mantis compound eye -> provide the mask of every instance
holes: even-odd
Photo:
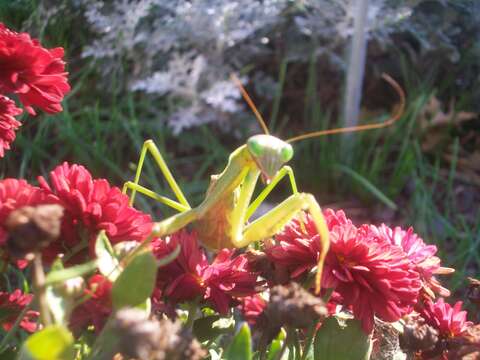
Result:
[[[256,156],[254,157],[259,157],[263,155],[264,151],[264,147],[258,140],[254,138],[252,139],[251,137],[247,143],[248,149],[252,155]]]
[[[287,144],[287,146],[283,147],[280,154],[282,159],[284,162],[288,162],[293,156],[293,149],[291,145]]]

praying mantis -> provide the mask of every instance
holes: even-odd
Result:
[[[211,250],[219,250],[223,248],[243,248],[254,242],[260,241],[273,237],[293,218],[302,211],[309,211],[320,237],[321,247],[315,279],[315,293],[320,292],[323,265],[330,245],[329,232],[320,207],[313,195],[298,191],[293,170],[286,163],[295,155],[291,143],[300,140],[331,134],[342,133],[387,127],[393,124],[402,116],[405,105],[405,95],[400,85],[387,74],[381,75],[396,91],[400,99],[399,107],[387,121],[359,126],[317,131],[293,137],[285,141],[271,135],[263,119],[238,79],[233,74],[232,79],[238,86],[244,98],[254,113],[264,132],[250,137],[245,144],[233,151],[224,170],[219,174],[211,176],[211,180],[204,200],[197,207],[191,207],[167,165],[159,150],[152,140],[148,140],[143,144],[134,180],[124,183],[123,193],[130,191],[130,204],[132,206],[137,192],[145,195],[178,211],[178,213],[154,224],[149,238],[167,236],[189,225],[193,226],[201,243]],[[161,195],[139,184],[143,165],[147,152],[152,156],[176,197],[176,201]],[[272,209],[252,222],[248,222],[258,207],[285,175],[289,178],[292,194]],[[252,196],[260,177],[266,186],[252,202]]]

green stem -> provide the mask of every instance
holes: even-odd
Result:
[[[301,360],[305,360],[307,358],[311,345],[313,341],[313,337],[315,333],[317,323],[315,321],[315,323],[311,325],[308,331],[305,345],[304,350],[301,357]]]
[[[81,242],[76,245],[70,250],[68,254],[65,254],[65,255],[62,260],[64,264],[65,263],[69,261],[72,257],[81,251],[87,248],[88,246],[88,239],[83,239]]]
[[[333,294],[334,288],[328,288],[326,291],[326,292],[323,298],[322,299],[325,303],[326,304],[328,303],[330,299],[332,294]]]
[[[192,327],[195,320],[196,315],[197,311],[197,304],[195,300],[188,305],[188,313],[187,320],[185,324],[185,327],[188,329]]]
[[[298,333],[296,329],[291,329],[292,337],[292,341],[295,351],[294,358],[297,359],[298,359],[301,352],[301,349],[299,340]]]

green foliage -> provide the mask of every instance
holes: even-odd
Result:
[[[227,319],[223,318],[219,315],[211,315],[200,318],[194,321],[193,326],[193,332],[199,341],[203,342],[204,341],[213,340],[221,335],[230,333],[234,328],[235,322],[231,319]],[[228,321],[221,321],[226,320]]]
[[[64,327],[57,325],[51,325],[32,335],[25,341],[20,352],[18,360],[67,360],[74,359],[74,350],[73,345],[74,339],[71,333]]]
[[[95,245],[95,253],[97,257],[97,261],[99,272],[113,282],[117,279],[120,274],[122,270],[119,262],[115,255],[114,250],[107,237],[105,231],[101,230],[97,238]]]
[[[251,334],[249,326],[245,323],[240,329],[233,339],[224,356],[225,360],[252,360],[252,349]]]
[[[129,262],[113,284],[112,289],[112,300],[114,308],[118,309],[129,306],[134,307],[144,303],[151,295],[154,289],[157,270],[156,260],[153,254],[149,251],[144,251],[132,257],[134,258]]]
[[[86,263],[62,269],[55,269],[51,271],[51,272],[47,274],[45,283],[47,286],[66,281],[66,280],[91,273],[97,269],[97,260],[93,260]]]
[[[285,335],[284,331],[280,331],[278,335],[270,344],[268,348],[267,356],[267,360],[277,360],[281,352],[283,343],[285,340]]]
[[[74,304],[73,299],[66,296],[63,296],[51,286],[47,287],[46,294],[47,303],[51,314],[53,315],[54,323],[63,325],[67,326],[71,312],[74,308]]]
[[[323,324],[316,334],[314,345],[314,349],[315,359],[330,360],[369,360],[372,346],[372,341],[371,336],[365,334],[361,327],[361,324],[359,320],[339,318],[335,315],[324,320]]]

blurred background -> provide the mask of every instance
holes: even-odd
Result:
[[[118,186],[132,178],[143,141],[150,138],[157,143],[190,202],[197,205],[203,198],[211,175],[222,171],[231,152],[261,130],[253,114],[228,76],[234,72],[240,77],[274,135],[285,138],[311,131],[385,120],[398,102],[398,96],[380,76],[384,72],[396,79],[407,93],[407,108],[400,122],[389,128],[351,134],[310,139],[294,143],[295,155],[291,162],[300,190],[314,193],[322,206],[342,209],[358,224],[365,222],[410,225],[428,242],[438,245],[444,264],[458,270],[446,283],[459,295],[466,287],[466,276],[479,277],[480,265],[480,1],[414,0],[247,0],[239,1],[199,0],[0,0],[0,20],[15,31],[27,31],[48,47],[64,46],[72,90],[64,103],[64,111],[56,116],[25,117],[12,149],[0,163],[1,177],[22,177],[33,181],[63,161],[83,164],[98,177],[105,177]],[[162,194],[171,194],[153,161],[147,161],[142,183]],[[170,214],[147,198],[138,198],[137,205],[158,219]],[[271,205],[287,197],[289,190],[285,183],[268,200]]]

